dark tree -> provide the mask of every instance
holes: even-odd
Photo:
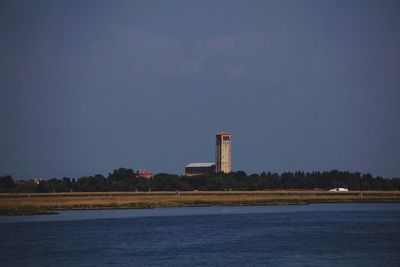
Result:
[[[5,175],[7,176],[0,176],[0,191],[4,191],[3,192],[9,191],[15,188],[15,184],[11,176],[9,175]]]

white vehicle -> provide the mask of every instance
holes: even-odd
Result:
[[[329,190],[331,192],[346,192],[350,191],[346,188],[334,188]]]

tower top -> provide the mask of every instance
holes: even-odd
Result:
[[[217,136],[220,135],[231,135],[231,133],[227,131],[219,131],[221,132],[217,132],[216,136],[217,134]]]

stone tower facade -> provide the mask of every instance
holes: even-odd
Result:
[[[228,173],[232,171],[232,160],[231,139],[231,133],[225,131],[221,131],[216,134],[216,163],[215,167],[216,172],[221,172]]]

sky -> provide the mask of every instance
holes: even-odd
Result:
[[[191,162],[213,162],[215,158],[215,134],[222,129],[232,132],[233,169],[247,172],[322,171],[335,169],[361,172],[391,178],[400,176],[400,1],[367,1],[286,0],[280,1],[173,1],[118,1],[2,0],[0,7],[0,175],[10,174],[16,179],[64,177],[76,177],[98,174],[106,174],[119,167],[183,174],[185,165]]]

